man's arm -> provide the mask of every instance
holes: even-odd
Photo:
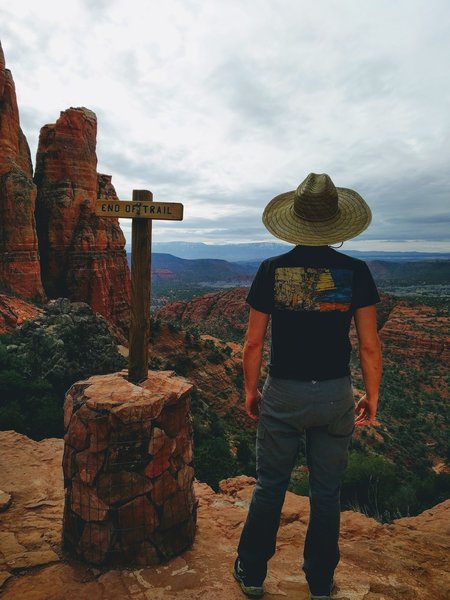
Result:
[[[264,342],[269,318],[269,314],[263,313],[250,307],[249,321],[245,339],[243,357],[243,364],[245,387],[245,408],[248,416],[254,420],[258,420],[261,397],[261,393],[258,388],[260,375]]]
[[[376,417],[382,368],[381,346],[377,331],[376,312],[376,305],[366,306],[355,311],[354,319],[358,336],[359,348],[359,354],[364,384],[366,393],[357,403],[355,424],[358,426],[373,425],[375,421]]]

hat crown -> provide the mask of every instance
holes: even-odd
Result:
[[[298,217],[307,221],[317,222],[326,221],[333,218],[339,213],[338,200],[338,193],[336,188],[330,177],[326,174],[320,174],[310,173],[298,187],[295,193],[293,208],[294,212]]]

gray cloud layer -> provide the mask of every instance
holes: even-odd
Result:
[[[446,65],[450,50],[450,4],[445,0],[366,0],[323,1],[312,3],[301,0],[262,0],[256,3],[188,0],[102,1],[73,0],[63,21],[51,0],[36,4],[30,0],[17,0],[13,8],[1,8],[2,40],[8,66],[13,71],[21,113],[21,123],[34,153],[40,126],[56,120],[61,109],[84,104],[97,113],[99,124],[98,146],[99,170],[112,174],[119,196],[128,199],[133,188],[150,187],[158,200],[183,201],[186,215],[183,223],[157,223],[158,239],[194,239],[198,241],[253,241],[270,239],[259,218],[265,205],[275,194],[295,188],[308,172],[329,172],[337,186],[356,188],[373,208],[373,224],[357,242],[417,240],[450,245],[450,160],[450,85]],[[414,241],[403,244],[414,249]]]

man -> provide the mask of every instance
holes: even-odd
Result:
[[[305,541],[303,566],[312,599],[330,598],[334,584],[333,575],[339,560],[340,487],[347,461],[348,446],[355,426],[366,426],[375,423],[381,374],[381,353],[376,324],[376,304],[380,299],[366,263],[337,252],[329,246],[355,237],[369,226],[372,212],[359,194],[347,188],[336,188],[328,175],[311,173],[296,190],[279,195],[268,204],[263,215],[263,223],[274,236],[296,245],[292,251],[262,262],[247,297],[250,313],[244,349],[244,364],[246,411],[252,419],[259,420],[257,435],[257,481],[240,541],[233,574],[248,597],[262,597],[268,561],[274,554],[281,509],[298,452],[301,436],[305,432],[310,491],[310,519]],[[356,326],[365,394],[355,407],[351,385],[349,363],[351,347],[348,335],[352,317]],[[269,373],[261,395],[258,388],[265,335],[270,316],[272,320],[272,343]]]

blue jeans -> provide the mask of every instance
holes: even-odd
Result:
[[[354,403],[350,377],[321,381],[303,381],[278,379],[268,376],[263,390],[256,445],[257,455],[257,481],[238,548],[238,554],[248,572],[258,579],[263,580],[267,572],[267,562],[274,554],[281,511],[292,470],[298,455],[302,434],[306,434],[306,454],[309,471],[310,499],[310,518],[304,546],[304,561],[303,568],[311,591],[318,595],[327,595],[334,571],[339,561],[340,488],[347,461],[348,447],[354,427]]]

